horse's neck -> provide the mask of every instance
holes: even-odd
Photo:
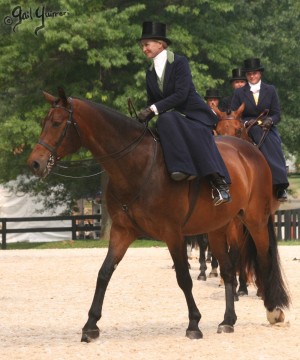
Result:
[[[132,120],[111,109],[111,111],[103,106],[83,101],[80,101],[80,107],[78,107],[79,119],[77,119],[77,115],[75,111],[75,120],[78,121],[79,129],[82,136],[82,145],[91,151],[96,156],[99,158],[107,156],[118,151],[132,141],[141,131],[138,126],[136,126]]]
[[[153,154],[153,147],[149,145],[154,142],[148,134],[143,135],[144,129],[137,123],[119,113],[105,109],[100,106],[92,106],[88,103],[83,102],[82,109],[80,112],[80,121],[79,128],[82,135],[82,145],[89,150],[90,150],[94,157],[106,171],[109,175],[110,179],[120,187],[126,188],[131,181],[136,177],[142,176],[151,161]]]

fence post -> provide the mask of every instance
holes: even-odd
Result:
[[[291,223],[292,225],[291,216],[291,210],[286,210],[284,213],[285,233],[285,240],[291,239]]]
[[[281,210],[277,210],[276,214],[277,216],[277,238],[278,240],[282,240],[282,212]]]
[[[72,240],[76,240],[76,219],[74,218],[72,218]]]
[[[7,226],[6,223],[6,219],[2,219],[2,231],[1,229],[2,237],[2,247],[1,245],[2,250],[5,250],[6,248],[6,230]]]

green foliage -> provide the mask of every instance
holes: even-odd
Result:
[[[218,87],[224,96],[232,92],[228,80],[234,67],[240,66],[246,57],[260,57],[265,67],[265,79],[276,86],[281,100],[283,115],[280,129],[286,152],[299,153],[300,130],[296,123],[298,115],[299,80],[299,2],[295,0],[246,0],[231,1],[227,0],[166,0],[162,1],[102,0],[81,1],[77,0],[56,0],[45,6],[45,12],[62,11],[63,15],[44,17],[44,27],[35,33],[42,20],[34,15],[37,8],[41,13],[43,6],[39,1],[21,1],[17,2],[0,0],[0,9],[2,16],[0,44],[0,81],[2,90],[0,94],[0,121],[1,125],[0,140],[0,182],[4,183],[20,174],[28,174],[26,160],[40,133],[40,124],[48,109],[41,94],[42,89],[55,95],[57,86],[64,86],[68,95],[84,97],[97,102],[102,102],[127,114],[127,98],[132,98],[138,111],[145,106],[145,70],[148,64],[138,45],[137,40],[141,33],[141,24],[145,19],[168,23],[168,35],[172,40],[172,50],[185,55],[189,58],[195,84],[199,93],[203,95],[208,87]],[[70,201],[81,195],[83,187],[87,193],[97,189],[96,180],[87,180],[84,185],[78,181],[52,176],[42,184],[26,186],[34,192],[43,191],[47,194],[59,185],[64,185]],[[21,7],[24,16],[31,9],[34,18],[24,18],[14,29],[17,19],[12,17],[12,10]],[[79,160],[90,156],[85,150],[73,156],[69,160]],[[69,175],[78,175],[79,170],[71,166]],[[13,20],[13,24],[7,26],[7,15]],[[84,168],[83,173],[87,175],[91,169]]]

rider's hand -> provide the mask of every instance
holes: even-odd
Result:
[[[155,113],[148,107],[139,112],[139,114],[137,115],[139,122],[143,123],[151,120],[155,115]]]
[[[272,127],[273,123],[272,119],[269,117],[265,119],[262,125],[262,126],[264,130],[268,130]]]
[[[250,120],[245,122],[244,125],[245,128],[251,127],[255,124],[256,120],[257,119],[252,119]]]

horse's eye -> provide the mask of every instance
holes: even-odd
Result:
[[[54,128],[58,128],[61,124],[61,123],[57,121],[53,121],[52,124],[52,125]]]

